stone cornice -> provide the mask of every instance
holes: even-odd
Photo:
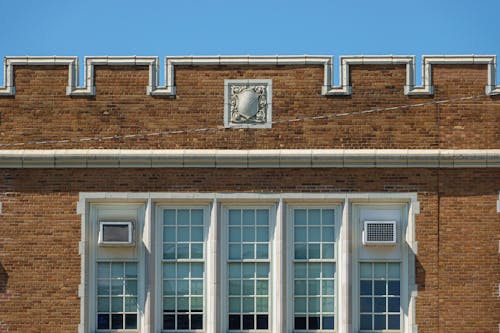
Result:
[[[292,150],[151,150],[76,149],[72,150],[0,150],[0,168],[477,168],[500,167],[500,149],[470,150],[449,150],[445,149],[427,150],[398,149],[394,150],[378,149],[314,149]]]
[[[14,76],[14,66],[64,65],[69,67],[68,82],[66,89],[67,95],[78,96],[90,96],[95,95],[94,77],[94,67],[101,65],[136,65],[149,67],[149,82],[146,90],[146,94],[161,96],[175,96],[175,66],[237,65],[242,66],[299,65],[319,65],[324,67],[324,78],[322,88],[322,95],[351,95],[351,90],[349,72],[349,66],[354,65],[400,64],[406,66],[406,82],[404,91],[406,95],[433,95],[432,76],[432,64],[451,64],[458,65],[483,64],[488,66],[485,93],[491,95],[500,93],[500,86],[496,86],[496,57],[489,55],[464,55],[422,56],[422,86],[417,86],[415,81],[416,61],[414,56],[340,56],[339,86],[333,86],[333,57],[327,56],[304,56],[178,56],[165,58],[165,86],[159,85],[159,71],[160,63],[158,57],[130,56],[97,56],[85,57],[84,71],[85,77],[83,86],[79,86],[79,64],[78,57],[51,56],[5,57],[4,66],[4,86],[0,86],[0,95],[8,96],[15,95]]]

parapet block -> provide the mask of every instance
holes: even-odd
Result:
[[[45,65],[52,66],[56,65],[69,66],[68,83],[66,89],[66,94],[72,96],[95,96],[94,76],[95,66],[103,65],[112,66],[116,65],[141,66],[149,66],[149,80],[146,90],[146,94],[156,96],[176,96],[175,77],[175,66],[292,66],[303,65],[324,66],[324,75],[321,92],[323,96],[351,95],[352,91],[350,76],[350,65],[406,65],[406,82],[404,88],[405,95],[433,95],[432,65],[487,65],[487,84],[485,88],[485,94],[490,95],[500,94],[500,86],[496,86],[496,56],[482,55],[422,56],[422,85],[416,85],[416,56],[341,56],[339,63],[339,85],[333,85],[334,69],[334,58],[329,56],[305,56],[178,56],[165,58],[165,85],[159,85],[160,62],[158,57],[118,56],[99,56],[85,57],[84,69],[85,77],[83,86],[79,86],[79,57],[52,56],[14,57],[5,57],[4,66],[4,86],[0,86],[0,96],[15,96],[14,75],[14,66],[40,66]]]

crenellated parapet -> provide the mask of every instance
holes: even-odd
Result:
[[[324,67],[324,77],[321,91],[323,96],[350,95],[352,92],[350,73],[350,65],[401,65],[406,66],[406,80],[404,91],[406,95],[431,95],[435,92],[433,88],[432,65],[487,65],[487,84],[485,88],[485,94],[492,95],[500,93],[500,86],[496,86],[496,56],[486,55],[449,55],[444,56],[422,56],[422,85],[416,85],[416,56],[340,56],[339,73],[339,85],[334,85],[334,62],[333,57],[327,56],[186,56],[165,57],[165,85],[159,84],[160,62],[158,57],[130,56],[99,56],[85,57],[84,70],[85,75],[83,87],[79,85],[79,57],[51,56],[5,57],[4,66],[4,86],[0,86],[0,96],[10,96],[15,95],[14,75],[14,66],[68,66],[68,81],[65,94],[72,96],[92,96],[96,94],[94,82],[95,66],[149,66],[149,79],[146,94],[156,96],[176,96],[175,77],[175,66],[260,66],[311,65]]]

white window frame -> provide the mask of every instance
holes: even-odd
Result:
[[[293,211],[296,209],[333,209],[335,221],[334,225],[335,231],[335,259],[336,273],[334,290],[335,304],[335,322],[334,331],[337,332],[338,322],[339,297],[338,292],[339,279],[338,268],[339,248],[342,205],[338,202],[333,202],[330,204],[325,203],[323,204],[294,204],[292,203],[287,205],[286,233],[287,235],[286,249],[287,277],[286,279],[288,287],[287,300],[287,310],[286,331],[294,331],[294,276],[294,226]],[[311,332],[306,330],[300,330],[296,332]]]
[[[252,332],[268,333],[273,331],[274,301],[274,290],[276,285],[275,276],[276,266],[280,264],[280,260],[276,260],[275,255],[276,225],[277,205],[271,205],[263,203],[262,205],[250,204],[239,204],[232,204],[222,205],[220,218],[221,220],[221,229],[220,266],[220,279],[221,309],[220,322],[221,332],[233,332],[228,330],[228,304],[226,301],[228,297],[228,274],[227,270],[228,260],[228,242],[229,238],[228,231],[228,226],[229,218],[228,213],[230,209],[269,209],[269,228],[270,232],[269,239],[269,259],[270,269],[268,297],[269,297],[269,318],[267,330],[243,330],[234,332]]]
[[[290,219],[287,215],[291,207],[331,207],[335,208],[337,240],[336,251],[336,312],[335,325],[336,333],[354,333],[353,321],[358,315],[352,305],[352,287],[357,284],[357,266],[358,261],[352,245],[353,207],[359,204],[397,205],[404,206],[404,213],[407,219],[407,227],[401,235],[407,254],[403,259],[404,264],[401,268],[401,303],[406,305],[401,333],[413,333],[417,328],[415,321],[415,301],[417,294],[415,282],[415,256],[417,252],[417,243],[415,239],[415,215],[420,212],[416,193],[228,193],[171,193],[81,192],[76,211],[81,215],[82,239],[79,245],[82,271],[79,292],[81,307],[81,317],[79,333],[95,332],[95,290],[96,249],[97,241],[95,207],[100,206],[120,205],[141,207],[143,215],[137,223],[134,236],[138,247],[138,296],[140,305],[137,332],[161,332],[162,304],[154,294],[162,290],[158,286],[160,274],[158,260],[161,253],[158,249],[159,207],[167,206],[182,207],[187,206],[206,207],[207,232],[205,240],[205,256],[206,260],[205,275],[205,333],[223,332],[222,323],[227,323],[227,315],[224,310],[225,276],[226,262],[221,259],[225,234],[223,211],[228,207],[274,207],[270,212],[270,223],[275,223],[270,252],[273,259],[271,263],[270,296],[271,300],[269,332],[293,332],[293,324],[289,319],[293,306],[289,306],[289,283],[282,283],[289,272],[290,258]],[[403,289],[405,294],[403,302]]]

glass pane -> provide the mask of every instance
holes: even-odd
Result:
[[[254,280],[243,280],[242,283],[243,290],[242,293],[244,295],[254,295]]]
[[[97,328],[100,329],[109,329],[109,323],[110,325],[109,318],[109,314],[98,314],[97,317]]]
[[[256,300],[256,311],[259,312],[268,312],[268,307],[269,301],[267,297],[257,297]]]
[[[98,291],[97,289],[98,295],[109,295],[110,291],[109,280],[98,280]]]
[[[307,311],[307,304],[306,302],[307,298],[303,297],[295,297],[294,304],[294,309],[295,313],[306,313]]]
[[[269,263],[256,263],[256,267],[257,275],[258,278],[268,278],[269,276]]]
[[[297,316],[296,316],[294,320],[295,324],[295,329],[298,330],[303,330],[307,329],[307,317]]]
[[[252,263],[245,263],[242,265],[243,271],[243,278],[253,278],[255,274],[255,265]]]
[[[126,281],[125,282],[125,294],[128,295],[137,295],[137,281],[135,280],[128,280]]]
[[[191,230],[191,241],[196,242],[203,242],[203,227],[192,227]]]
[[[384,297],[375,297],[374,300],[374,312],[382,312],[380,313],[386,312],[386,298]]]
[[[164,299],[163,308],[165,312],[175,312],[175,298],[173,297],[164,297]]]
[[[295,259],[307,259],[307,248],[305,244],[295,244]]]
[[[192,297],[191,300],[191,311],[194,312],[202,312],[203,310],[203,298],[201,297]]]
[[[322,320],[323,329],[334,329],[334,316],[324,316],[323,315]]]
[[[203,278],[204,264],[202,263],[191,263],[191,277],[194,278]]]
[[[305,227],[295,227],[294,230],[294,241],[297,242],[306,242],[307,240],[307,228]]]
[[[332,227],[323,227],[322,237],[322,241],[325,242],[334,242],[335,240],[335,229]]]
[[[243,259],[254,259],[255,257],[255,245],[253,244],[245,244],[241,247],[243,247],[243,251],[242,256]]]
[[[372,298],[370,297],[361,297],[360,300],[360,311],[363,312],[371,312],[373,311],[372,306]]]
[[[320,312],[320,298],[318,297],[308,298],[308,309],[309,313],[316,313]]]
[[[114,312],[123,312],[123,298],[121,297],[113,297],[111,303],[111,311]]]
[[[138,310],[137,302],[137,298],[135,297],[126,297],[125,300],[125,311],[128,312],[137,312]]]
[[[320,281],[318,280],[309,280],[308,283],[308,294],[311,295],[320,295]]]
[[[174,295],[176,291],[175,282],[175,280],[164,280],[163,283],[163,294],[166,295]]]
[[[191,258],[194,259],[199,259],[203,258],[203,244],[191,244]]]
[[[388,329],[392,329],[399,330],[400,328],[400,316],[398,315],[388,315]]]
[[[229,230],[229,242],[240,242],[241,240],[241,228],[239,227],[230,227]]]
[[[190,213],[188,209],[179,209],[178,211],[177,220],[177,224],[180,225],[189,225],[190,219]]]
[[[174,225],[176,224],[176,220],[175,215],[176,215],[176,211],[172,209],[168,209],[164,211],[164,225]]]
[[[322,277],[325,278],[334,278],[335,276],[335,263],[323,263],[322,266]]]
[[[123,315],[121,314],[112,314],[111,327],[113,329],[123,329]]]
[[[163,245],[163,258],[166,259],[174,259],[176,258],[176,254],[175,252],[176,248],[175,243],[169,243]]]
[[[243,225],[254,225],[255,223],[255,214],[254,210],[245,209],[244,211],[243,209]]]
[[[268,281],[266,280],[258,280],[256,283],[256,294],[259,295],[267,295],[268,293]]]
[[[320,245],[318,244],[309,244],[308,248],[309,250],[309,259],[319,259],[320,257]]]
[[[241,319],[240,315],[229,315],[228,326],[229,329],[232,330],[237,330],[241,329]]]
[[[137,276],[137,263],[126,263],[125,266],[125,276],[128,278],[136,278]]]
[[[137,327],[137,315],[135,314],[126,314],[125,317],[125,329],[136,329]]]
[[[180,330],[185,330],[189,329],[189,315],[180,314],[178,315],[177,316],[177,328]]]
[[[190,264],[188,263],[181,263],[177,264],[177,278],[188,278],[189,276],[190,268]]]
[[[188,227],[178,227],[177,230],[177,241],[182,242],[187,242],[190,240],[189,237],[190,228]]]
[[[228,308],[229,313],[239,313],[241,310],[241,298],[237,297],[232,297],[230,298],[229,299],[229,310]]]
[[[106,278],[106,279],[110,277],[110,265],[107,263],[98,263],[97,266],[97,277],[100,278]]]
[[[239,244],[235,245],[229,245],[229,259],[232,260],[240,260],[241,258],[241,245]]]
[[[321,274],[321,264],[319,263],[311,263],[310,265],[309,263],[309,268],[308,277],[311,278],[319,278]]]
[[[257,329],[268,329],[268,315],[257,315]]]
[[[230,280],[229,283],[229,295],[240,295],[241,293],[241,281],[239,280]]]
[[[178,244],[177,247],[177,258],[180,259],[185,259],[189,258],[189,244]]]
[[[111,277],[114,278],[122,278],[124,275],[124,267],[123,263],[112,263],[111,266]]]
[[[191,294],[194,295],[202,295],[203,293],[203,281],[201,280],[192,280],[191,283]]]
[[[243,300],[243,313],[254,312],[254,299],[250,297],[244,297]]]
[[[99,296],[97,304],[98,303],[97,309],[98,307],[98,312],[109,312],[110,310],[109,305],[110,307],[110,304],[109,297],[100,297]]]
[[[257,242],[268,242],[269,240],[269,236],[268,227],[258,227],[257,230]]]
[[[189,298],[187,297],[178,297],[177,300],[177,311],[180,312],[188,312],[189,310]]]
[[[372,264],[370,263],[360,263],[360,278],[365,279],[371,279],[372,277]]]
[[[201,209],[192,209],[191,212],[191,224],[194,225],[203,225],[203,210]]]
[[[377,330],[381,330],[386,329],[386,319],[385,315],[375,315],[374,318],[374,329]]]
[[[323,250],[322,257],[324,259],[333,259],[335,254],[334,251],[334,244],[323,244],[322,247],[322,252]]]
[[[400,267],[399,263],[388,263],[388,278],[391,279],[399,279],[400,277]]]
[[[372,315],[361,315],[360,318],[360,329],[365,330],[371,330],[373,326],[372,325]]]
[[[319,227],[309,227],[308,230],[308,241],[311,242],[320,242],[321,240],[321,228]]]
[[[243,230],[243,241],[246,242],[255,242],[255,228],[253,227],[244,227]]]
[[[296,280],[294,286],[294,294],[297,295],[307,295],[307,285],[306,280]]]
[[[163,318],[163,328],[166,330],[174,330],[175,328],[175,315],[164,315]]]
[[[368,281],[360,281],[360,294],[363,295],[372,295],[372,281],[370,280]]]
[[[322,312],[330,312],[330,313],[334,312],[334,298],[332,297],[323,297],[322,300]]]
[[[307,223],[307,211],[304,209],[295,209],[294,212],[294,221],[295,225],[306,225]]]
[[[374,278],[385,278],[386,276],[386,264],[384,263],[374,263]]]
[[[308,224],[311,225],[320,225],[321,222],[320,217],[320,209],[309,209],[308,212]]]
[[[176,264],[174,263],[164,263],[163,266],[163,278],[175,278],[176,276]]]
[[[258,244],[257,247],[256,259],[268,259],[268,244]]]
[[[267,209],[261,210],[263,209],[259,209],[258,211],[257,209],[257,225],[268,225],[269,223],[269,212]]]
[[[229,277],[232,278],[239,278],[241,275],[241,264],[237,263],[233,263],[229,264]]]
[[[178,280],[177,283],[177,295],[188,295],[189,293],[189,281],[187,280]]]
[[[322,283],[322,294],[325,295],[334,295],[334,280],[323,280]]]
[[[399,312],[400,310],[400,298],[398,297],[391,297],[389,298],[388,299],[388,312]]]
[[[390,295],[399,296],[400,294],[400,281],[389,281],[388,284],[388,294]]]
[[[232,225],[241,225],[241,210],[236,210],[232,209],[230,210],[229,211],[229,224]]]
[[[386,281],[374,281],[374,295],[386,295]]]
[[[191,315],[191,329],[195,330],[198,329],[202,329],[203,327],[203,315]]]
[[[175,242],[176,240],[176,227],[164,227],[163,230],[163,242]]]
[[[243,315],[243,329],[254,329],[254,315]]]
[[[325,225],[334,225],[334,210],[332,209],[323,209],[322,214],[322,224]]]
[[[295,266],[295,278],[305,278],[307,275],[307,264],[303,263],[297,263],[293,266]]]
[[[123,295],[123,287],[124,281],[120,280],[112,280],[111,283],[111,294],[114,295]]]
[[[313,330],[317,330],[320,329],[320,317],[318,316],[310,316],[308,319],[308,321],[309,329]]]

